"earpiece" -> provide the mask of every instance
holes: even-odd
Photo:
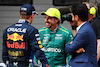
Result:
[[[89,3],[90,8],[89,11],[90,14],[93,15],[96,13],[96,9],[93,3]]]
[[[91,7],[89,11],[91,15],[93,15],[97,12],[96,11],[95,7]]]

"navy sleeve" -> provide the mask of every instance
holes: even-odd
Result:
[[[4,30],[3,33],[3,43],[2,56],[3,61],[5,64],[7,60],[9,60],[7,47],[6,42],[7,37],[6,32],[6,30]]]
[[[65,52],[70,54],[74,54],[76,51],[77,50],[82,47],[86,45],[87,45],[89,38],[88,40],[88,35],[85,31],[81,31],[81,32],[77,34],[73,42],[71,43],[73,44],[66,44],[65,48]]]
[[[41,49],[42,47],[40,39],[39,34],[37,29],[34,30],[29,33],[31,33],[30,36],[30,41],[29,39],[31,47],[31,48],[35,55],[38,60],[40,60],[40,61],[43,65],[48,64],[47,60],[44,53]]]

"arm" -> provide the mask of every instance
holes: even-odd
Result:
[[[96,35],[97,41],[97,61],[99,61],[100,55],[100,23],[98,23],[100,20],[100,19],[97,20],[98,22],[95,21],[93,25],[92,23],[92,26]]]
[[[76,50],[76,53],[81,53],[86,51],[82,48],[78,48],[80,49]],[[72,41],[69,43],[72,44]]]
[[[80,48],[75,52],[77,53],[81,53],[86,51],[82,48]]]
[[[81,32],[77,34],[73,42],[71,43],[73,44],[67,44],[65,47],[65,52],[70,54],[74,54],[78,49],[86,45],[87,45],[88,41],[88,36],[87,32],[83,31],[81,31]]]
[[[71,28],[72,26],[73,35],[75,36],[77,32],[76,28],[78,27],[76,26],[75,25],[73,22],[70,22]],[[77,53],[81,53],[86,51],[82,48],[80,48],[75,52]],[[72,44],[72,42],[69,43]]]
[[[69,33],[66,35],[65,35],[64,39],[65,37],[65,45],[67,43],[71,43],[69,42],[73,41],[73,35],[71,31],[69,29]]]
[[[37,30],[35,30],[30,32],[30,37],[29,38],[31,39],[29,39],[32,51],[33,51],[37,59],[40,60],[41,64],[42,62],[43,67],[47,66],[45,65],[48,64],[47,60],[44,53],[41,49],[42,47],[40,39],[39,34]]]
[[[3,33],[3,43],[2,56],[3,61],[6,65],[6,61],[8,61],[9,60],[7,47],[6,40],[7,39],[6,30],[4,30]]]
[[[71,42],[73,40],[73,36],[71,31],[70,30],[68,34],[64,36],[65,40],[65,44]],[[67,52],[66,59],[67,60],[66,64],[69,65],[69,62],[72,56],[68,53]]]
[[[100,39],[97,39],[97,61],[99,61],[100,55]]]

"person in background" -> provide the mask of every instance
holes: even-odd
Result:
[[[45,52],[45,53],[48,63],[50,67],[63,67],[63,66],[65,67],[66,63],[67,63],[67,67],[68,65],[68,60],[66,61],[66,57],[69,58],[70,58],[70,54],[69,57],[65,52],[64,47],[65,49],[65,44],[71,42],[73,40],[73,36],[70,30],[67,29],[60,25],[60,11],[58,9],[54,8],[49,8],[46,12],[42,12],[41,15],[45,15],[45,20],[44,20],[46,25],[47,26],[40,29],[39,30],[39,34],[42,44],[43,47],[45,47],[41,49]]]
[[[31,51],[31,49],[34,53],[36,57],[36,58],[40,60],[42,64],[42,67],[48,67],[48,63],[44,53],[45,52],[40,49],[42,48],[41,41],[39,35],[38,30],[32,26],[31,25],[32,21],[33,21],[36,14],[38,14],[35,10],[35,9],[32,5],[28,4],[25,4],[21,6],[20,11],[20,18],[18,22],[19,23],[16,23],[10,26],[3,31],[3,43],[2,58],[4,63],[9,65],[7,66],[10,67],[28,67],[29,63],[29,59]]]
[[[100,57],[100,18],[97,16],[98,8],[96,4],[97,3],[91,2],[84,2],[84,5],[85,3],[89,10],[88,14],[89,13],[88,15],[89,17],[88,21],[91,23],[92,27],[94,30],[97,40],[97,59],[99,67],[100,67],[100,59],[99,61]]]
[[[74,38],[73,42],[67,43],[65,47],[65,52],[71,54],[72,56],[71,61],[70,59],[70,64],[68,64],[72,67],[98,67],[97,62],[97,40],[93,29],[91,25],[88,21],[88,9],[86,5],[84,4],[76,4],[72,6],[71,10],[72,14],[72,18],[73,22],[76,26],[79,26],[76,28],[77,32]],[[84,49],[81,51],[85,50],[85,51],[80,53],[79,51],[79,53],[76,51],[80,49],[80,51],[82,47]]]

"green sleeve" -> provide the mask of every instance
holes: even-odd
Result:
[[[73,35],[71,31],[69,31],[69,33],[66,38],[66,43],[70,43],[73,39]],[[71,56],[68,52],[66,58],[67,62],[67,65],[69,65],[69,62],[72,57],[72,54]]]

